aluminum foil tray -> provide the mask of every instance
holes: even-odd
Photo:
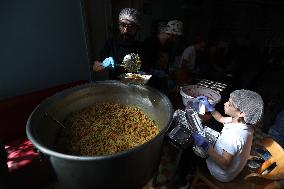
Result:
[[[186,149],[189,145],[191,142],[191,134],[189,130],[184,127],[180,126],[177,126],[168,134],[168,138],[169,136],[171,142],[176,146]]]
[[[194,132],[196,132],[206,137],[210,144],[214,146],[217,140],[220,135],[220,133],[216,131],[215,130],[205,126],[203,126],[197,113],[193,109],[187,108],[185,111],[181,110],[177,110],[174,112],[172,122],[170,127],[171,131],[169,132],[167,136],[169,137],[171,143],[179,147],[184,148],[184,149],[188,147],[192,140],[190,135]],[[200,157],[205,158],[207,157],[207,153],[201,148],[195,145],[193,145],[193,150],[196,155]]]
[[[147,83],[152,76],[152,75],[143,74],[139,73],[126,73],[119,76],[119,77],[122,82],[129,84],[138,84],[143,85],[147,84]]]
[[[220,135],[220,133],[210,128],[205,126],[203,132],[204,130],[205,136],[208,140],[211,145],[214,146],[217,140]]]
[[[226,84],[213,81],[204,79],[200,81],[195,85],[202,86],[208,88],[209,88],[218,92],[222,92],[225,88],[226,90],[227,85]]]

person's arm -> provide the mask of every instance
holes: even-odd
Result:
[[[215,110],[211,112],[211,114],[215,120],[221,123],[226,123],[226,121],[227,117],[222,116],[221,113]]]
[[[100,51],[98,55],[97,55],[93,64],[93,68],[92,66],[94,72],[98,72],[103,70],[108,66],[104,65],[106,66],[103,65],[104,60],[105,60],[109,57],[111,56],[111,49],[113,45],[113,40],[110,39],[106,41],[103,47]]]
[[[102,62],[98,61],[94,61],[93,67],[93,71],[96,72],[101,71],[105,68],[102,66]]]
[[[229,153],[225,150],[223,148],[223,151],[221,155],[217,153],[213,147],[209,142],[207,138],[195,132],[193,132],[192,135],[191,135],[195,144],[196,145],[201,147],[207,152],[211,159],[219,165],[224,170],[228,168],[231,163],[232,159],[233,159],[233,155]],[[228,142],[230,142],[229,140]]]
[[[214,162],[216,162],[222,169],[226,170],[229,166],[233,158],[233,155],[232,155],[224,150],[223,151],[222,155],[219,155],[214,149],[212,145],[210,145],[208,149],[208,154]]]
[[[217,110],[216,112],[215,105],[216,104],[210,104],[206,96],[198,96],[197,99],[206,107],[207,111],[209,111],[215,120],[221,123],[226,123],[228,122],[227,118],[229,117],[225,117],[221,115]]]

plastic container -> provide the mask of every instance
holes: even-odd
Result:
[[[219,102],[220,102],[221,98],[221,96],[217,91],[204,87],[196,85],[189,85],[181,87],[180,88],[180,93],[182,97],[182,99],[184,106],[186,106],[188,101],[193,99],[199,96],[205,96],[207,97],[210,104],[214,104],[214,105]]]

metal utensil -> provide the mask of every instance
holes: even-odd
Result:
[[[135,73],[139,71],[141,67],[141,61],[139,55],[134,53],[130,53],[132,54],[127,54],[124,58],[122,64],[117,65],[123,67],[128,71],[129,72]]]
[[[45,112],[44,116],[45,114],[45,118],[46,117],[52,120],[58,125],[64,128],[65,130],[66,128],[63,123],[62,123],[49,114],[50,113]]]

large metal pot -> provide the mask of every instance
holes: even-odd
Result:
[[[159,162],[163,139],[166,131],[169,126],[173,111],[172,106],[168,98],[164,95],[156,90],[146,86],[127,85],[117,81],[106,81],[87,84],[65,90],[50,97],[43,102],[33,111],[28,120],[26,131],[28,137],[37,149],[44,154],[48,156],[55,171],[62,188],[75,189],[100,189],[104,188],[109,189],[113,188],[134,189],[140,187],[149,181],[157,169]],[[52,119],[48,119],[44,116],[46,112],[58,120],[62,122],[67,115],[71,112],[79,110],[97,102],[108,102],[111,101],[119,102],[128,105],[134,105],[142,109],[151,118],[155,120],[160,130],[159,134],[151,140],[144,144],[130,150],[113,154],[114,155],[88,157],[84,156],[75,156],[61,153],[56,150],[55,145],[58,134],[63,128]]]

